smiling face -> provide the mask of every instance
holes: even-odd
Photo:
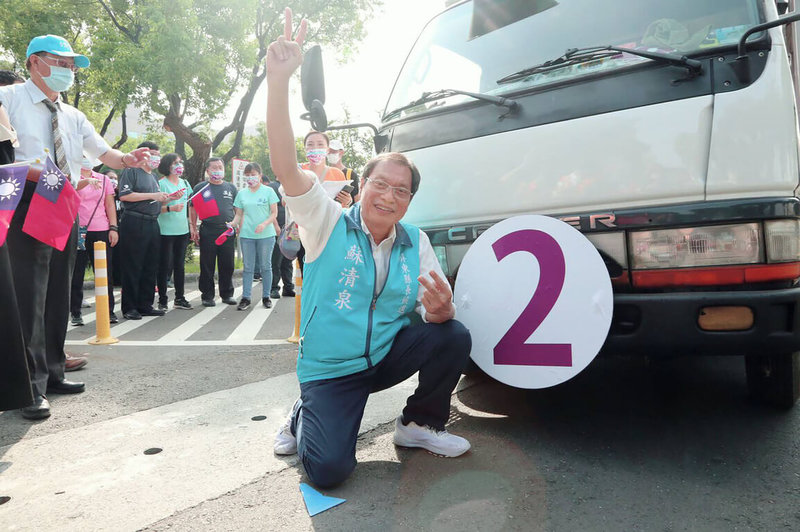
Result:
[[[382,240],[391,232],[391,228],[402,219],[408,208],[410,200],[399,200],[390,188],[382,192],[378,191],[375,186],[371,185],[370,180],[379,180],[383,181],[392,187],[400,187],[410,190],[412,185],[411,169],[397,162],[389,160],[381,160],[373,169],[362,189],[361,200],[363,219],[376,241]]]

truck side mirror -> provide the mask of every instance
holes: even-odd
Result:
[[[327,130],[327,117],[324,109],[325,91],[324,72],[320,45],[315,45],[305,53],[303,63],[301,67],[301,91],[303,103],[308,113],[303,114],[300,118],[310,120],[312,127],[317,131],[323,132]]]

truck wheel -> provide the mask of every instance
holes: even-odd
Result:
[[[759,402],[786,409],[791,408],[796,402],[800,396],[800,351],[788,354],[758,355],[746,355],[745,364],[748,390],[752,399]]]

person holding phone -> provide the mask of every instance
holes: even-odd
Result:
[[[301,394],[274,440],[274,453],[281,455],[297,453],[311,482],[324,489],[342,483],[356,467],[355,449],[360,425],[369,394],[392,387],[418,373],[419,384],[394,423],[394,444],[422,448],[439,455],[457,457],[471,449],[469,441],[444,429],[449,417],[451,397],[471,349],[470,333],[456,318],[452,294],[426,233],[402,220],[420,184],[420,174],[414,163],[401,153],[381,153],[365,166],[360,202],[345,210],[327,195],[314,173],[299,168],[289,112],[289,81],[302,61],[301,47],[308,25],[303,20],[296,38],[292,40],[291,10],[287,8],[284,34],[269,46],[266,62],[268,87],[267,126],[271,167],[284,188],[284,198],[299,227],[300,236],[307,250],[300,330],[302,334],[296,367]]]
[[[158,310],[167,311],[167,279],[172,275],[175,292],[173,307],[177,309],[191,310],[192,306],[185,298],[184,286],[185,278],[185,255],[189,240],[188,210],[186,206],[191,189],[189,183],[183,178],[184,166],[182,159],[177,153],[168,153],[162,157],[157,170],[165,176],[158,181],[159,190],[169,195],[170,201],[161,206],[161,212],[157,218],[160,231],[160,258],[157,278],[158,300]]]

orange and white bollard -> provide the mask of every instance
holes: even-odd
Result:
[[[119,340],[111,336],[110,327],[108,285],[108,280],[106,246],[104,242],[94,242],[94,249],[95,296],[96,318],[96,336],[88,341],[89,344],[98,345],[116,344]]]
[[[302,288],[303,280],[299,260],[295,260],[295,266],[296,270],[295,283],[296,292],[295,299],[295,313],[294,330],[292,336],[286,339],[289,343],[299,343],[300,338],[299,334],[300,330],[301,314],[301,302]]]

